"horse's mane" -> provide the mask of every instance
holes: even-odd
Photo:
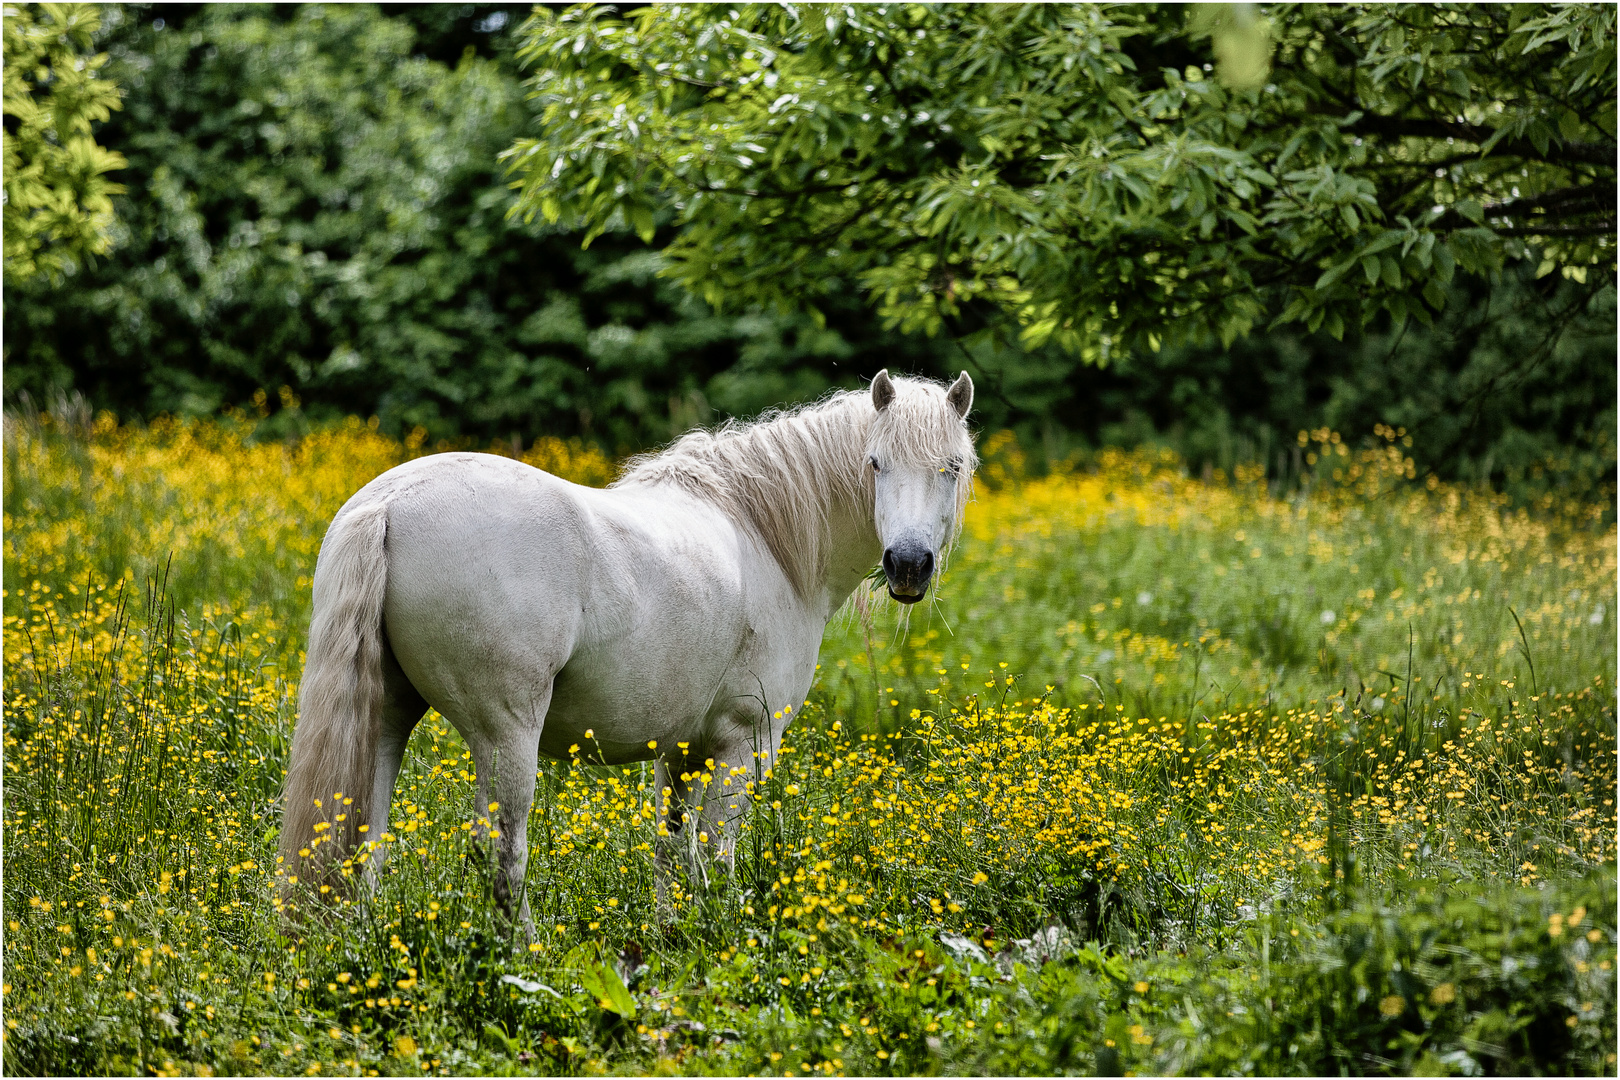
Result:
[[[739,522],[754,526],[800,596],[808,598],[823,570],[831,514],[842,506],[871,507],[874,480],[866,458],[875,451],[909,460],[942,463],[959,456],[969,478],[976,463],[970,437],[945,398],[945,388],[929,380],[895,378],[897,395],[884,414],[888,422],[880,424],[869,391],[837,391],[814,403],[788,410],[769,410],[751,422],[729,421],[717,428],[692,430],[663,450],[633,458],[613,486],[669,483],[719,506]],[[969,492],[970,482],[958,483],[958,523]]]

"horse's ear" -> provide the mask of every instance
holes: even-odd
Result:
[[[892,403],[896,395],[896,388],[886,369],[879,371],[872,381],[871,388],[873,403],[877,411],[881,412]]]
[[[965,370],[960,373],[958,378],[950,387],[947,392],[947,399],[961,418],[965,419],[972,405],[974,394],[973,382]]]

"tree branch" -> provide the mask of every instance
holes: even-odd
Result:
[[[1550,219],[1568,218],[1598,210],[1612,210],[1616,202],[1617,191],[1615,183],[1611,181],[1553,190],[1541,194],[1483,204],[1483,219],[1513,217],[1521,219],[1521,223],[1500,226],[1486,225],[1499,235],[1595,235],[1614,230],[1613,215],[1595,222],[1564,225],[1543,224]],[[1461,215],[1454,206],[1430,224],[1430,228],[1438,230],[1470,227],[1477,224]],[[1527,212],[1538,211],[1563,211],[1559,213],[1548,213],[1538,221],[1523,220]]]
[[[1568,237],[1614,235],[1616,231],[1616,220],[1612,218],[1605,220],[1601,220],[1585,226],[1529,226],[1493,227],[1492,231],[1500,236],[1509,237],[1536,236],[1563,236]]]
[[[1481,125],[1416,118],[1393,117],[1368,113],[1344,129],[1357,134],[1397,137],[1442,138],[1450,137],[1462,141],[1483,145],[1495,134],[1494,129]],[[1500,141],[1492,150],[1493,154],[1559,163],[1560,158],[1591,164],[1614,166],[1618,149],[1616,143],[1563,141],[1549,144],[1547,152],[1543,154],[1526,138]]]

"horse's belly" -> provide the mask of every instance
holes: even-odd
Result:
[[[565,760],[575,755],[611,764],[650,759],[658,752],[669,753],[688,746],[692,754],[705,754],[716,745],[753,741],[764,745],[802,703],[813,679],[822,628],[818,620],[777,612],[775,619],[756,609],[750,613],[737,604],[707,609],[704,619],[692,620],[687,611],[667,610],[622,638],[578,651],[556,677],[552,702],[540,742],[542,754]]]
[[[690,618],[651,619],[623,638],[579,650],[556,676],[550,708],[540,742],[541,753],[564,760],[576,753],[591,760],[619,763],[653,758],[652,742],[661,745],[705,739],[705,725],[729,682],[741,635],[735,619],[717,618],[712,610],[705,627],[690,625]]]

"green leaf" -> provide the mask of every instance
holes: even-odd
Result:
[[[1441,310],[1445,307],[1447,295],[1442,285],[1436,280],[1432,279],[1425,283],[1422,295],[1429,306],[1437,311]]]
[[[1358,264],[1356,258],[1351,258],[1324,272],[1319,276],[1313,287],[1319,291],[1327,289],[1338,282]]]
[[[488,1043],[511,1055],[516,1055],[520,1048],[517,1042],[510,1037],[501,1027],[486,1021],[483,1030],[484,1037]]]
[[[1456,261],[1449,244],[1441,243],[1434,248],[1434,262],[1437,280],[1443,285],[1451,282],[1455,271]]]
[[[634,1001],[617,972],[609,962],[592,963],[582,974],[582,983],[601,1008],[627,1018],[635,1016],[637,1012]]]
[[[656,231],[653,213],[645,204],[635,204],[628,209],[628,216],[631,224],[639,238],[645,243],[651,243],[654,238]]]
[[[1408,306],[1405,297],[1400,294],[1394,294],[1385,299],[1384,305],[1391,315],[1394,326],[1399,327],[1406,321],[1408,313]]]
[[[1386,230],[1363,248],[1363,254],[1374,254],[1385,251],[1402,243],[1406,238],[1406,234],[1399,230]]]

